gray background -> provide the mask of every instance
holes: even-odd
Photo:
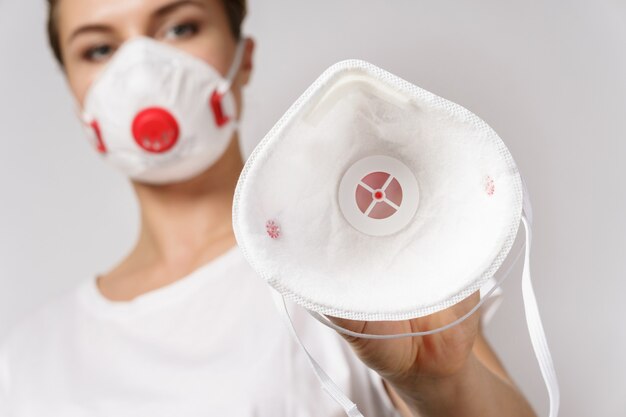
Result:
[[[562,389],[562,416],[626,416],[626,325],[626,308],[623,303],[626,239],[624,186],[624,111],[626,107],[626,9],[622,1],[556,1],[448,0],[428,1],[318,0],[313,2],[278,0],[251,1],[249,17],[245,29],[257,39],[256,70],[247,93],[243,132],[246,156],[294,99],[329,65],[344,58],[366,59],[439,95],[466,106],[488,122],[507,143],[526,178],[534,205],[535,221],[532,263],[536,292]],[[132,246],[138,227],[137,205],[126,180],[103,163],[82,135],[62,76],[53,62],[44,37],[44,0],[0,0],[0,313],[0,335],[46,299],[75,285],[81,279],[110,267]],[[520,264],[505,285],[505,301],[486,331],[506,366],[541,415],[547,415],[547,396],[531,348],[521,307]]]

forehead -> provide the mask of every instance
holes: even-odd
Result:
[[[158,10],[172,4],[181,3],[195,4],[204,7],[214,7],[220,0],[59,0],[57,11],[57,16],[62,37],[70,33],[77,27],[88,24],[122,25],[126,23],[139,22],[148,18]]]

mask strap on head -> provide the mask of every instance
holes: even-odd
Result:
[[[527,325],[531,341],[540,370],[548,391],[550,405],[549,417],[557,417],[560,403],[560,393],[552,359],[541,320],[535,295],[532,284],[530,270],[530,253],[532,234],[531,226],[532,222],[532,209],[525,184],[522,178],[524,193],[523,209],[521,220],[525,230],[524,259],[522,278],[522,292]],[[298,337],[286,305],[284,297],[276,290],[270,286],[274,301],[292,335],[306,354],[315,374],[320,382],[322,387],[345,411],[349,417],[363,417],[356,405],[347,397],[324,371],[311,355]],[[460,323],[477,311],[487,299],[506,279],[522,253],[520,249],[502,277],[469,312],[449,324],[432,330],[408,333],[380,335],[354,332],[337,325],[319,313],[307,310],[314,318],[323,324],[343,334],[358,337],[373,339],[392,339],[405,337],[422,336],[438,333],[446,330]]]
[[[217,90],[220,95],[222,95],[231,88],[232,83],[240,68],[245,48],[246,40],[245,36],[241,36],[237,44],[233,61],[225,77],[225,82],[218,87]]]

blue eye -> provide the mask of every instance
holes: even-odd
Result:
[[[198,32],[198,25],[194,23],[187,23],[174,26],[167,31],[165,37],[169,39],[175,38],[182,38],[192,36]]]
[[[90,61],[101,61],[107,58],[111,53],[113,48],[108,45],[100,45],[93,48],[88,49],[84,54],[84,58]]]

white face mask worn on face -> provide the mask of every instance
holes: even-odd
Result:
[[[213,165],[225,152],[237,126],[235,101],[230,88],[241,62],[245,44],[244,37],[239,41],[232,64],[225,78],[208,63],[182,50],[144,36],[139,36],[125,42],[94,81],[86,94],[82,119],[89,136],[106,161],[133,179],[143,183],[160,184],[178,182],[191,178]]]
[[[236,188],[233,209],[233,225],[237,241],[249,263],[272,288],[275,301],[293,335],[304,350],[324,389],[342,406],[348,416],[362,416],[356,405],[339,389],[307,351],[298,338],[285,303],[286,298],[303,307],[318,321],[348,336],[383,339],[427,335],[444,331],[471,316],[507,276],[507,271],[470,312],[441,328],[405,334],[376,335],[349,331],[328,320],[323,314],[354,320],[403,320],[425,316],[445,309],[465,299],[503,269],[521,223],[525,229],[525,255],[522,284],[525,311],[530,337],[550,398],[550,417],[558,416],[559,390],[531,282],[529,263],[531,236],[531,207],[526,188],[510,152],[494,130],[473,113],[364,61],[348,60],[333,65],[312,84],[260,142],[246,162]]]

